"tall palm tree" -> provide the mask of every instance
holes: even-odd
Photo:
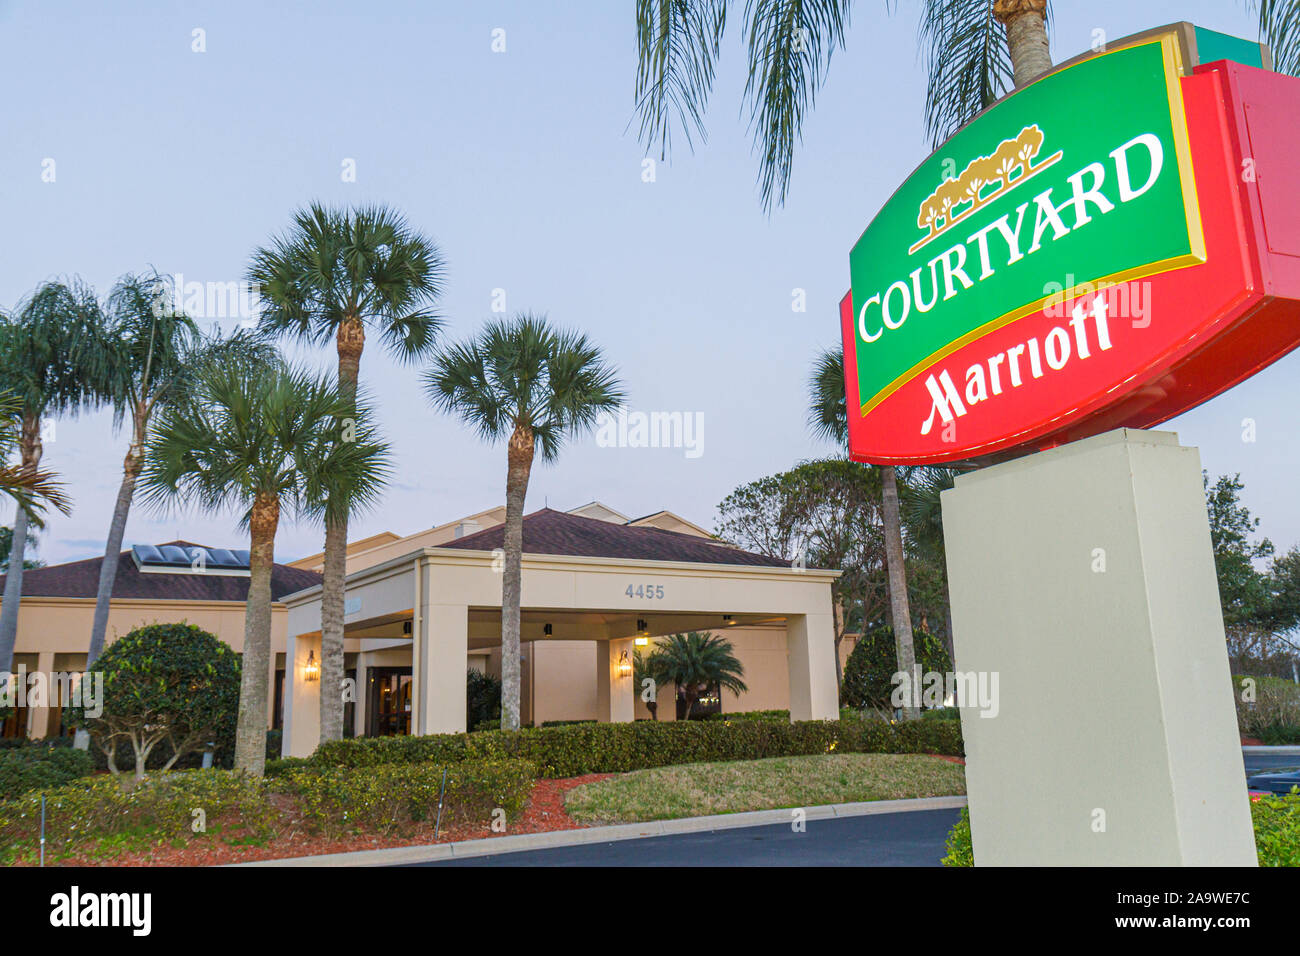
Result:
[[[152,416],[157,409],[183,396],[193,374],[207,362],[239,355],[270,362],[275,354],[272,348],[241,332],[226,339],[205,337],[191,318],[173,308],[166,280],[154,273],[123,276],[111,291],[106,304],[105,346],[97,351],[103,366],[99,373],[101,388],[113,404],[115,429],[129,417],[132,437],[123,464],[123,475],[111,520],[101,568],[86,667],[91,666],[103,651],[112,594],[127,520],[143,461]]]
[[[894,466],[880,466],[883,531],[891,617],[895,639],[898,673],[911,674],[916,663],[907,585],[897,474]],[[809,425],[815,434],[847,449],[848,437],[847,405],[842,351],[825,348],[815,359],[809,382]],[[919,717],[920,707],[915,702],[903,711],[910,718]]]
[[[436,244],[410,227],[398,212],[382,206],[336,211],[314,204],[296,213],[291,231],[255,253],[247,277],[260,288],[262,329],[319,345],[336,342],[339,390],[345,399],[355,397],[367,327],[378,333],[391,354],[403,361],[414,361],[430,353],[442,323],[432,307],[443,291],[445,264]],[[336,691],[343,682],[344,591],[349,507],[338,501],[326,514],[322,595],[322,635],[321,686]],[[343,695],[334,691],[321,694],[320,741],[341,739],[343,731]]]
[[[11,417],[18,431],[19,466],[16,481],[35,482],[43,452],[42,424],[47,415],[72,414],[100,405],[104,399],[96,390],[90,370],[94,365],[92,354],[102,341],[100,330],[103,317],[93,291],[75,280],[69,283],[52,282],[42,285],[20,308],[17,316],[0,320],[0,380],[16,400],[17,413]],[[22,588],[24,547],[11,547],[0,615],[0,672],[11,670]],[[26,542],[31,514],[30,503],[18,499],[12,533],[14,542]]]
[[[504,531],[505,556],[502,605],[502,729],[518,729],[520,701],[520,594],[524,502],[535,455],[539,447],[543,461],[554,461],[565,439],[592,426],[602,412],[615,410],[625,398],[615,372],[605,361],[599,348],[578,332],[552,329],[545,316],[521,313],[508,320],[490,322],[473,340],[444,348],[423,378],[431,401],[439,410],[457,415],[489,441],[507,440],[506,517]]]
[[[660,685],[673,683],[687,704],[683,720],[689,720],[699,698],[711,688],[717,686],[738,695],[748,690],[743,680],[743,666],[734,654],[731,642],[707,632],[692,631],[668,636],[657,641],[655,649],[645,661],[646,672]]]
[[[275,537],[282,515],[320,515],[328,498],[344,486],[354,501],[376,501],[388,471],[388,448],[370,430],[368,409],[352,395],[344,396],[334,383],[280,363],[228,360],[206,365],[193,379],[185,401],[165,406],[148,442],[141,480],[147,501],[156,508],[188,502],[207,512],[240,510],[240,525],[250,533],[250,571],[235,754],[235,768],[260,776],[264,770],[271,619],[271,585]],[[349,418],[357,424],[353,435],[346,424]]]

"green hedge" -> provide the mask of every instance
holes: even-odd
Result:
[[[95,769],[93,758],[87,751],[77,750],[67,746],[34,744],[30,746],[0,750],[0,800],[11,800],[33,790],[56,787],[92,773]]]
[[[306,821],[314,828],[335,834],[358,827],[392,830],[410,823],[434,820],[443,786],[443,769],[447,769],[442,824],[473,821],[488,822],[497,808],[504,811],[507,823],[522,813],[536,776],[535,766],[524,760],[503,760],[463,761],[447,764],[384,764],[357,769],[341,767],[291,769],[274,780],[273,788],[297,796]]]
[[[563,778],[595,773],[622,772],[676,764],[844,752],[962,754],[960,725],[951,721],[918,721],[891,723],[879,720],[827,721],[780,723],[762,720],[733,721],[647,722],[586,724],[515,731],[492,731],[463,734],[370,738],[326,742],[307,761],[313,767],[366,767],[397,763],[452,763],[465,760],[520,758],[534,763],[541,778]]]
[[[206,826],[210,828],[220,820],[236,816],[248,832],[256,836],[269,836],[276,815],[259,780],[220,770],[177,771],[147,778],[132,790],[124,790],[112,775],[89,777],[45,792],[47,850],[55,855],[88,840],[137,835],[153,841],[185,838],[193,832],[195,809],[202,809]],[[8,862],[20,854],[31,856],[39,850],[40,793],[31,792],[16,800],[0,803],[0,857]]]
[[[1300,796],[1293,795],[1284,797],[1265,797],[1251,804],[1251,809],[1259,866],[1292,867],[1300,866]],[[973,866],[974,862],[968,810],[963,809],[959,821],[950,832],[946,844],[947,855],[941,861],[944,866]]]

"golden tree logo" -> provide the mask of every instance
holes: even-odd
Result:
[[[918,207],[917,225],[928,233],[908,250],[910,255],[972,214],[991,200],[1017,186],[1061,159],[1061,150],[1039,162],[1034,162],[1041,150],[1045,136],[1037,124],[1023,127],[1016,137],[1002,141],[990,155],[978,157],[971,161],[957,177],[945,179]]]

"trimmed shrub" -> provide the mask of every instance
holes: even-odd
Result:
[[[1300,796],[1293,795],[1284,797],[1265,797],[1251,804],[1251,811],[1259,866],[1293,867],[1300,866]],[[941,861],[943,866],[974,866],[974,861],[968,809],[963,808],[960,819],[950,832],[946,844],[947,855]]]
[[[34,744],[30,746],[0,750],[0,800],[11,800],[33,790],[56,787],[94,772],[94,763],[89,753],[66,746]]]
[[[890,699],[894,689],[893,676],[898,671],[896,645],[892,627],[883,625],[868,632],[857,642],[844,667],[841,694],[841,705],[858,709],[873,709],[890,712],[896,709]],[[925,631],[914,629],[913,638],[916,662],[923,672],[948,673],[953,665],[941,639]]]
[[[149,765],[167,770],[188,754],[196,754],[212,741],[232,753],[239,699],[240,671],[238,655],[213,635],[185,622],[140,626],[110,645],[87,674],[87,681],[103,674],[102,715],[89,719],[82,705],[67,708],[69,724],[86,728],[110,770],[120,772],[133,767],[138,780]],[[130,755],[125,765],[116,762],[123,749]]]
[[[724,714],[722,713],[706,715],[705,720],[726,721],[763,720],[777,722],[790,722],[790,714],[788,710],[759,710]]]
[[[359,770],[341,767],[326,768],[302,767],[288,770],[273,781],[274,788],[298,797],[305,820],[314,828],[334,834],[362,827],[390,831],[415,822],[434,821],[443,787],[443,772],[447,771],[443,809],[444,823],[489,822],[495,809],[503,810],[508,821],[523,812],[535,778],[535,767],[525,760],[499,760],[469,760],[445,764],[424,763],[380,764]]]
[[[270,835],[276,815],[259,780],[221,770],[178,771],[144,780],[129,790],[123,789],[116,778],[103,775],[82,779],[46,792],[46,832],[48,849],[57,855],[89,840],[135,835],[150,841],[190,838],[195,808],[202,808],[210,831],[219,821],[241,826],[250,835],[260,839]],[[0,805],[0,857],[8,862],[19,856],[39,852],[40,793],[33,792]]]
[[[308,761],[314,767],[368,767],[396,763],[452,763],[466,760],[520,758],[534,763],[539,777],[558,778],[706,761],[744,760],[838,752],[962,754],[960,724],[949,721],[915,721],[894,723],[882,720],[868,720],[783,723],[764,720],[612,723],[582,724],[517,731],[492,731],[461,734],[372,738],[324,742]]]

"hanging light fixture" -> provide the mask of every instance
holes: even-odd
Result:
[[[548,637],[552,636],[553,632],[552,623],[544,623],[544,635]]]
[[[320,680],[320,667],[319,663],[314,656],[314,649],[309,652],[309,657],[303,668],[303,680],[309,682],[314,682]]]

